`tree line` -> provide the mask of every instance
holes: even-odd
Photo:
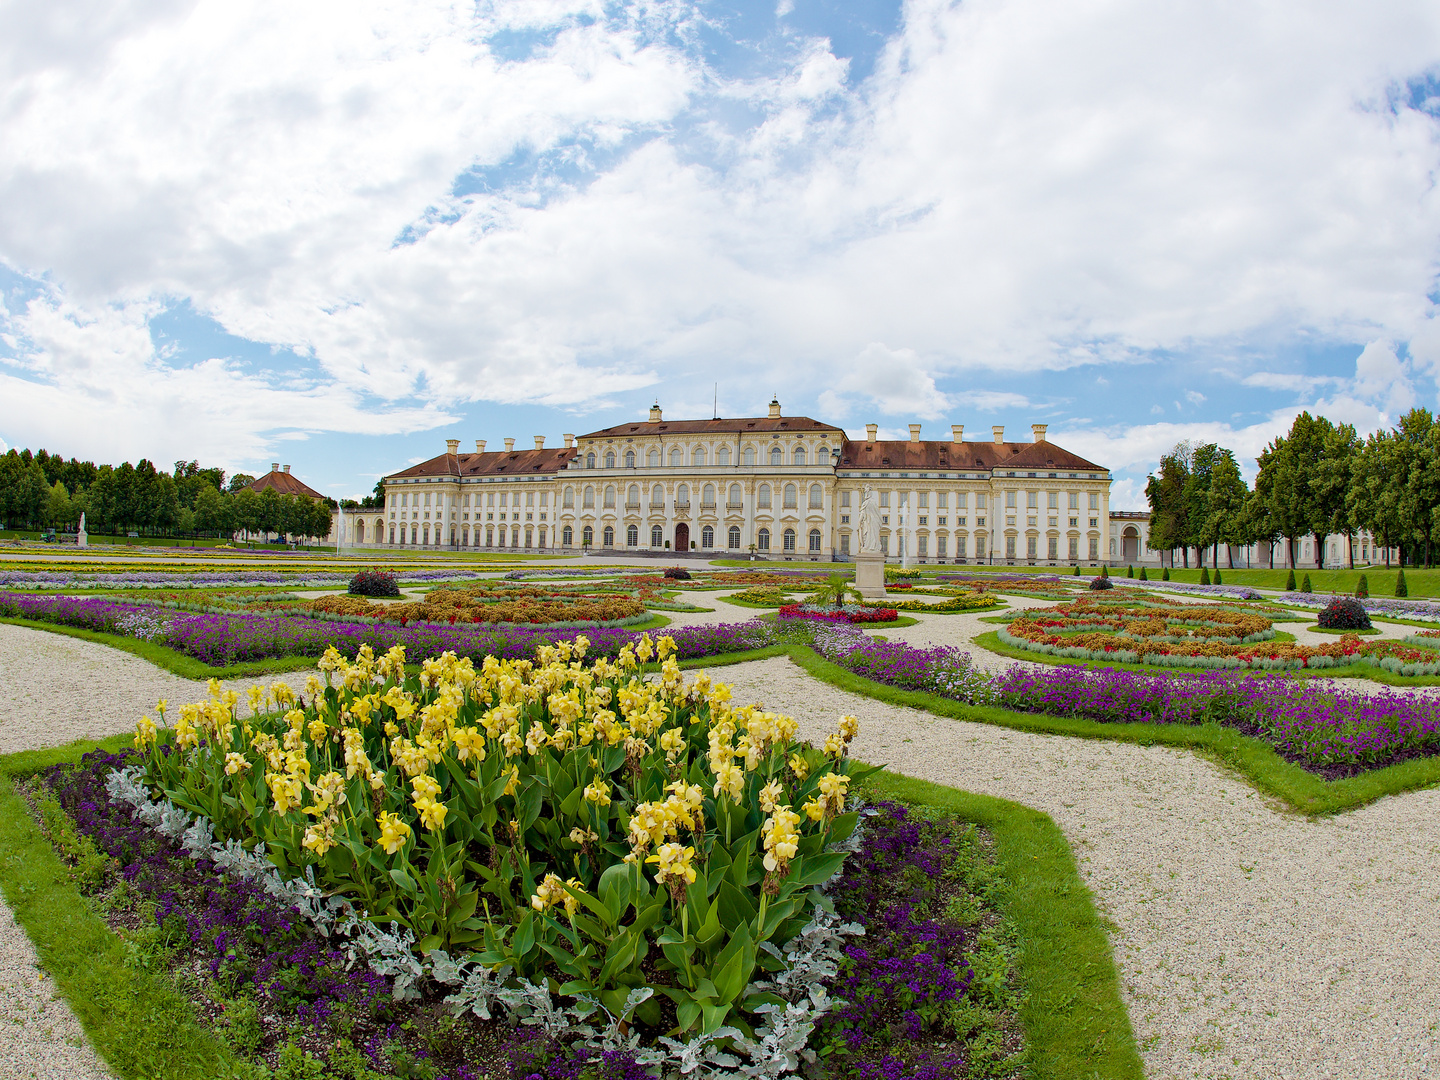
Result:
[[[1252,488],[1243,481],[1233,452],[1216,444],[1180,443],[1161,458],[1159,470],[1148,478],[1145,493],[1151,509],[1149,547],[1163,552],[1179,549],[1188,568],[1192,549],[1200,566],[1207,551],[1217,567],[1221,547],[1242,546],[1257,544],[1270,546],[1269,565],[1274,568],[1275,546],[1283,543],[1289,566],[1298,565],[1298,544],[1313,537],[1315,567],[1323,567],[1325,536],[1347,536],[1347,561],[1353,568],[1357,533],[1369,532],[1390,563],[1390,549],[1398,549],[1401,564],[1430,566],[1440,535],[1440,425],[1427,409],[1417,408],[1407,412],[1393,429],[1378,431],[1361,440],[1353,427],[1302,411],[1287,434],[1272,440],[1257,457],[1258,471]]]
[[[0,458],[0,520],[11,529],[74,529],[85,513],[87,530],[101,535],[134,532],[142,535],[230,537],[237,532],[319,538],[328,535],[334,501],[321,502],[268,490],[258,493],[248,486],[255,478],[241,472],[227,478],[224,469],[200,467],[198,461],[176,461],[172,472],[159,471],[150,460],[101,465],[40,451],[12,449]]]

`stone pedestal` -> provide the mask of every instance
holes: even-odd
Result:
[[[855,579],[857,587],[865,599],[879,599],[884,597],[886,592],[885,581],[885,558],[883,554],[878,553],[861,553],[855,557],[856,572]]]

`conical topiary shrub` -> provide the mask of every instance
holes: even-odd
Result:
[[[1293,568],[1289,571],[1285,587],[1285,591],[1294,591],[1296,588],[1296,581]]]
[[[1108,566],[1102,565],[1101,577],[1107,579],[1109,578],[1108,570]]]
[[[1162,567],[1162,581],[1170,581],[1169,567]]]
[[[1139,580],[1144,581],[1148,581],[1148,578],[1146,568],[1142,567],[1139,574]]]
[[[1204,585],[1208,585],[1211,583],[1208,568],[1202,566],[1199,584]]]
[[[1395,597],[1408,597],[1408,590],[1403,569],[1402,567],[1398,572],[1395,593]]]
[[[1217,567],[1213,577],[1213,583],[1217,585],[1223,584],[1220,568]]]
[[[1308,594],[1312,592],[1311,580],[1307,572],[1304,577],[1301,584],[1301,592]]]
[[[1367,577],[1363,572],[1359,578],[1355,593],[1356,597],[1362,599],[1370,597]]]
[[[1073,568],[1073,576],[1080,576],[1080,568],[1077,562]]]
[[[1134,578],[1134,568],[1132,564],[1127,567],[1127,578]]]

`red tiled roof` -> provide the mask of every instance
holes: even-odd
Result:
[[[579,436],[582,440],[633,436],[738,434],[783,431],[793,433],[819,432],[823,433],[842,432],[841,428],[802,416],[668,421],[639,421],[618,425]]]
[[[883,440],[872,442],[848,440],[843,445],[838,470],[974,471],[1017,470],[1055,472],[1106,472],[1104,468],[1050,442],[1018,443]]]
[[[577,448],[563,448],[460,454],[444,454],[390,475],[385,479],[440,476],[459,477],[498,475],[542,475],[555,473],[579,454]]]
[[[272,470],[256,479],[246,486],[260,494],[271,488],[281,495],[298,495],[317,500],[324,501],[326,497],[307,485],[292,473],[279,470]]]

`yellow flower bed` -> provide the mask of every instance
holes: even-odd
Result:
[[[815,886],[836,873],[845,855],[828,848],[854,830],[855,815],[843,812],[849,783],[867,771],[846,756],[859,725],[847,716],[819,750],[797,741],[794,719],[731,702],[729,689],[701,673],[687,684],[675,660],[673,641],[647,637],[615,658],[585,664],[586,638],[541,647],[537,662],[486,659],[481,669],[447,652],[407,676],[401,647],[377,657],[365,646],[353,664],[328,651],[300,698],[283,684],[251,692],[251,714],[241,720],[235,695],[212,682],[209,700],[182,707],[172,728],[143,718],[137,731],[150,785],[181,806],[211,819],[218,837],[260,844],[286,875],[312,871],[321,887],[347,896],[377,921],[396,920],[413,931],[423,952],[443,948],[523,978],[548,980],[556,993],[594,995],[617,1016],[630,1007],[647,1024],[660,1018],[656,999],[625,1005],[631,991],[644,986],[673,1000],[681,1030],[714,1028],[761,1003],[745,992],[757,970],[771,961],[761,943],[784,944],[810,920]]]

